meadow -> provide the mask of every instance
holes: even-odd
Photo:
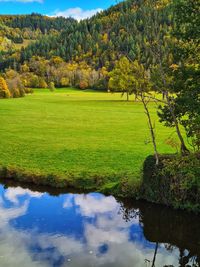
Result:
[[[0,100],[0,166],[24,170],[30,173],[38,173],[43,175],[47,175],[51,174],[64,179],[75,179],[78,177],[98,177],[102,179],[110,178],[114,181],[126,176],[133,180],[139,180],[143,162],[146,157],[153,152],[146,116],[143,109],[142,103],[135,102],[133,95],[130,102],[125,102],[126,96],[122,97],[120,93],[113,94],[102,92],[97,92],[90,90],[82,91],[74,89],[58,89],[52,93],[46,89],[38,89],[33,92],[35,93],[24,98]],[[166,142],[167,138],[173,134],[173,129],[166,128],[158,122],[155,103],[150,103],[150,109],[155,122],[158,149],[160,153],[167,153],[176,152]]]

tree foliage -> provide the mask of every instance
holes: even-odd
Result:
[[[4,78],[2,77],[0,77],[0,98],[9,98],[10,96],[10,92],[9,92],[7,84]]]

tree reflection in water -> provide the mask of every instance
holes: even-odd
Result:
[[[179,251],[179,267],[200,267],[200,217],[194,214],[168,208],[163,206],[151,204],[146,202],[134,202],[130,200],[120,201],[120,211],[122,215],[124,220],[129,221],[139,216],[139,220],[140,224],[143,229],[144,237],[150,242],[155,243],[155,249],[153,259],[145,259],[146,265],[148,267],[156,267],[156,256],[159,250],[159,245],[164,244],[166,250],[172,252],[176,249],[180,250]],[[166,265],[162,267],[174,267],[173,265],[167,266]]]

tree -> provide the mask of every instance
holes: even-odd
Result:
[[[134,93],[139,101],[140,100],[143,104],[146,116],[147,116],[152,142],[154,148],[154,152],[156,161],[157,166],[159,162],[159,157],[157,147],[154,126],[148,106],[149,103],[151,99],[152,82],[151,84],[150,80],[150,75],[149,71],[145,70],[145,67],[136,60],[132,62],[125,57],[122,57],[116,65],[114,69],[110,74],[109,87],[116,90],[122,89],[127,92],[128,95]]]
[[[55,90],[55,86],[54,82],[50,82],[49,86],[49,90],[53,92]]]
[[[11,97],[17,98],[15,97],[21,97],[25,96],[25,89],[22,81],[20,76],[18,72],[8,69],[5,74],[6,82],[8,86],[9,92],[10,90]]]
[[[2,77],[0,77],[0,98],[8,98],[12,95],[10,95],[10,91],[9,90],[6,82],[4,78]]]
[[[171,65],[173,82],[173,87],[177,97],[174,100],[174,115],[181,125],[185,128],[187,136],[191,141],[191,144],[195,150],[200,150],[200,101],[199,97],[200,93],[200,49],[199,45],[200,41],[200,18],[199,20],[200,5],[199,0],[190,1],[188,0],[176,0],[173,5],[173,16],[175,21],[172,33],[176,40],[173,51],[174,64]],[[170,115],[169,109],[166,106],[161,108],[160,116],[162,121],[169,126],[173,126],[173,121]]]
[[[117,61],[114,68],[109,74],[110,77],[108,86],[111,91],[119,91],[123,93],[123,94],[126,93],[127,97],[127,101],[129,101],[129,95],[133,93],[133,79],[131,66],[131,62],[124,56],[118,61]]]
[[[178,137],[180,142],[181,153],[186,155],[189,151],[186,146],[183,136],[180,129],[179,121],[175,113],[175,98],[173,95],[174,91],[173,90],[171,73],[171,66],[173,63],[173,58],[172,49],[174,40],[171,37],[171,25],[173,25],[173,21],[170,19],[171,13],[171,7],[168,1],[148,0],[146,5],[141,7],[142,15],[144,19],[144,26],[143,30],[145,35],[145,39],[143,38],[141,42],[149,59],[146,61],[146,65],[150,68],[152,73],[152,77],[156,77],[156,79],[153,79],[154,84],[154,88],[159,92],[163,94],[163,103],[169,111],[172,122],[172,126],[174,126]]]
[[[152,83],[150,81],[150,74],[148,70],[145,70],[145,67],[136,60],[130,65],[132,65],[131,69],[132,71],[133,89],[136,95],[137,99],[139,99],[143,104],[146,116],[147,116],[152,142],[154,149],[154,153],[156,161],[156,165],[160,164],[159,163],[159,155],[158,153],[154,125],[151,116],[148,106],[148,105],[152,99],[151,94],[152,87]]]
[[[199,97],[200,93],[200,86],[199,88],[200,80],[200,64],[183,64],[185,65],[178,67],[174,72],[174,86],[176,94],[176,98],[174,100],[174,114],[179,122],[184,128],[186,132],[187,138],[188,136],[188,141],[195,151],[200,149],[200,101]],[[166,106],[161,106],[159,112],[160,120],[165,123],[166,126],[173,127],[173,120],[169,111],[168,106],[164,105]]]

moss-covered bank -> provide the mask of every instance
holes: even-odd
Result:
[[[155,166],[155,160],[153,156],[149,156],[144,162],[143,175],[143,179],[141,187],[141,197],[148,201],[165,205],[197,212],[200,212],[200,154],[191,154],[185,157],[174,155],[166,155],[161,157],[159,166]]]
[[[131,180],[132,176],[126,173],[120,174],[115,173],[111,175],[106,174],[98,175],[90,174],[89,172],[85,173],[81,173],[75,176],[71,173],[66,174],[64,177],[50,173],[48,174],[32,172],[22,169],[10,166],[8,167],[0,166],[0,178],[8,181],[15,181],[23,183],[29,183],[34,185],[49,186],[53,188],[69,190],[76,190],[84,192],[94,191],[99,192],[106,194],[110,194],[119,197],[127,197],[138,198],[140,189],[140,179],[132,179]]]

